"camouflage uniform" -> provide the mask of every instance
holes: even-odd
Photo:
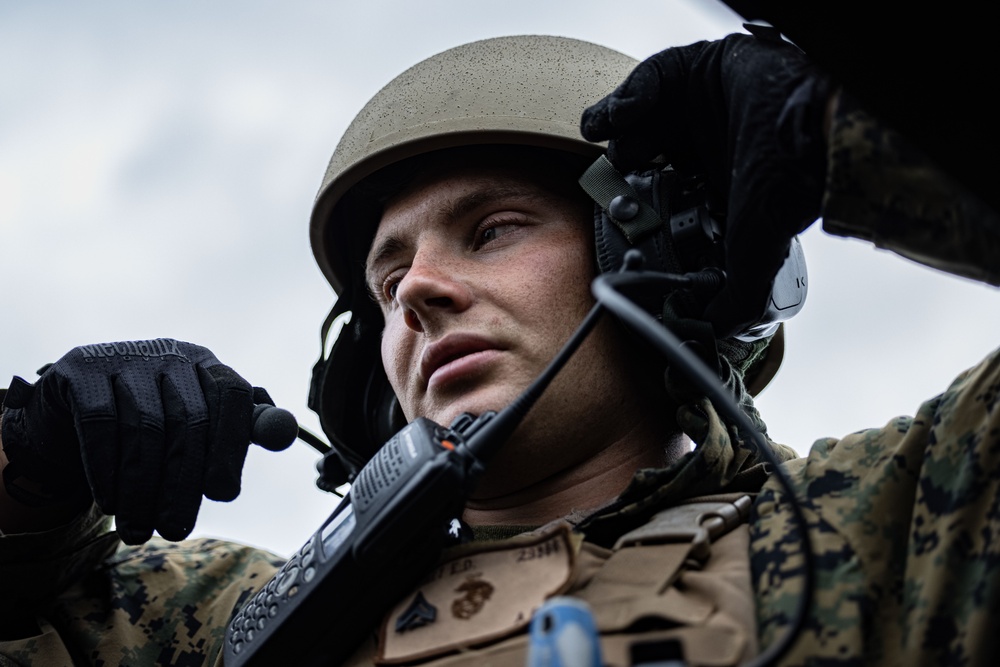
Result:
[[[974,664],[993,655],[1000,598],[1000,420],[994,410],[1000,395],[1000,358],[996,353],[958,378],[946,392],[924,404],[914,418],[896,418],[882,428],[855,433],[841,440],[818,440],[807,457],[786,463],[802,498],[816,556],[816,597],[806,629],[783,664],[842,665]],[[92,512],[61,528],[41,534],[0,537],[0,554],[6,599],[0,626],[11,640],[0,642],[0,664],[199,665],[217,662],[225,626],[233,611],[277,569],[281,561],[260,551],[211,539],[172,544],[157,540],[141,547],[121,547],[102,517]],[[962,195],[893,136],[846,103],[839,111],[831,137],[829,182],[823,224],[830,233],[860,237],[935,267],[996,284],[1000,228],[995,215]],[[677,421],[700,447],[667,469],[638,471],[632,484],[614,503],[576,524],[588,541],[601,546],[642,524],[655,511],[689,497],[725,491],[759,492],[751,520],[750,570],[757,597],[761,645],[768,646],[788,623],[801,588],[801,546],[787,498],[752,450],[736,440],[704,401],[680,409]],[[793,457],[790,449],[775,446],[785,461]]]
[[[1000,481],[1000,350],[958,377],[944,393],[924,403],[914,417],[897,417],[879,429],[860,431],[839,440],[817,440],[807,457],[788,464],[804,503],[819,576],[811,621],[788,664],[981,665],[1000,654]],[[932,267],[997,285],[1000,279],[1000,219],[929,166],[902,140],[844,99],[836,115],[830,142],[830,169],[824,213],[825,231],[860,238]],[[797,531],[788,513],[788,498],[771,480],[757,499],[751,547],[762,640],[766,645],[787,622],[799,588],[801,560]]]
[[[219,654],[228,620],[247,598],[271,578],[283,561],[257,549],[212,539],[201,539],[172,543],[156,538],[139,547],[124,547],[110,528],[110,519],[99,514],[95,507],[67,525],[44,533],[0,536],[0,566],[4,583],[4,603],[0,616],[0,667],[11,665],[67,666],[74,665],[174,665],[195,666],[212,664]]]

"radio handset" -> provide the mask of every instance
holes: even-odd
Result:
[[[422,417],[409,424],[386,443],[358,475],[351,488],[331,516],[232,620],[225,636],[224,661],[227,666],[278,664],[294,654],[296,665],[337,664],[351,654],[389,606],[428,571],[448,541],[448,525],[461,514],[465,500],[483,470],[483,462],[469,438],[496,416],[490,411],[477,418],[462,414],[448,429]]]

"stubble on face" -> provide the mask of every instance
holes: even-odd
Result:
[[[408,418],[424,416],[445,424],[460,413],[502,409],[516,398],[541,372],[575,330],[594,303],[588,286],[594,274],[590,207],[553,194],[510,171],[483,169],[423,177],[389,203],[381,220],[369,260],[369,284],[379,294],[386,321],[382,347],[386,372]],[[659,419],[650,414],[650,406],[613,322],[607,317],[575,354],[494,461],[476,493],[478,498],[503,497],[601,457],[603,451],[625,438],[634,442],[615,456],[662,465],[662,447],[645,441],[664,438]],[[421,361],[456,339],[458,357],[445,356],[429,378],[421,372]],[[483,229],[498,229],[483,246],[474,241]],[[475,343],[462,347],[462,337]]]

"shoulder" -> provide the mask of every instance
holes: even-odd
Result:
[[[214,539],[194,539],[175,543],[155,538],[140,546],[122,548],[107,560],[91,579],[77,588],[78,600],[65,600],[91,630],[100,647],[106,647],[111,653],[128,656],[132,664],[152,664],[168,653],[176,660],[192,660],[191,664],[206,664],[200,661],[214,658],[221,650],[228,622],[239,608],[272,578],[284,560],[266,551],[246,545]],[[104,588],[107,596],[93,597],[97,587]]]
[[[105,562],[102,569],[114,589],[148,590],[144,604],[165,605],[162,612],[170,612],[170,607],[190,605],[201,607],[224,607],[227,617],[277,572],[285,560],[269,552],[243,544],[208,538],[171,542],[159,538],[155,538],[142,545],[122,548]]]
[[[115,568],[158,569],[167,562],[189,563],[198,566],[210,566],[215,568],[234,569],[243,568],[257,564],[266,564],[279,569],[284,559],[272,553],[249,545],[212,538],[190,539],[178,542],[172,542],[155,537],[140,546],[121,546],[117,552],[105,561],[105,567]]]

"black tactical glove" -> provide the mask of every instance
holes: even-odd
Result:
[[[4,400],[1,441],[10,463],[3,474],[9,494],[28,504],[68,502],[85,506],[93,499],[104,513],[116,516],[116,528],[124,542],[135,545],[149,539],[155,530],[170,541],[183,539],[192,531],[203,495],[212,500],[231,501],[240,492],[240,477],[251,435],[255,403],[273,404],[264,390],[252,386],[203,346],[167,339],[80,346],[43,370],[34,386],[16,376]],[[24,491],[41,487],[41,493]]]
[[[710,303],[704,315],[720,338],[738,333],[755,322],[765,310],[775,276],[788,253],[791,238],[818,218],[825,177],[826,148],[822,122],[832,85],[797,49],[772,31],[749,26],[757,35],[734,34],[720,40],[667,49],[640,63],[618,88],[583,113],[581,126],[582,136],[591,141],[609,140],[608,157],[622,172],[636,169],[660,156],[684,175],[704,175],[708,180],[710,206],[724,215],[727,283],[722,292]]]

